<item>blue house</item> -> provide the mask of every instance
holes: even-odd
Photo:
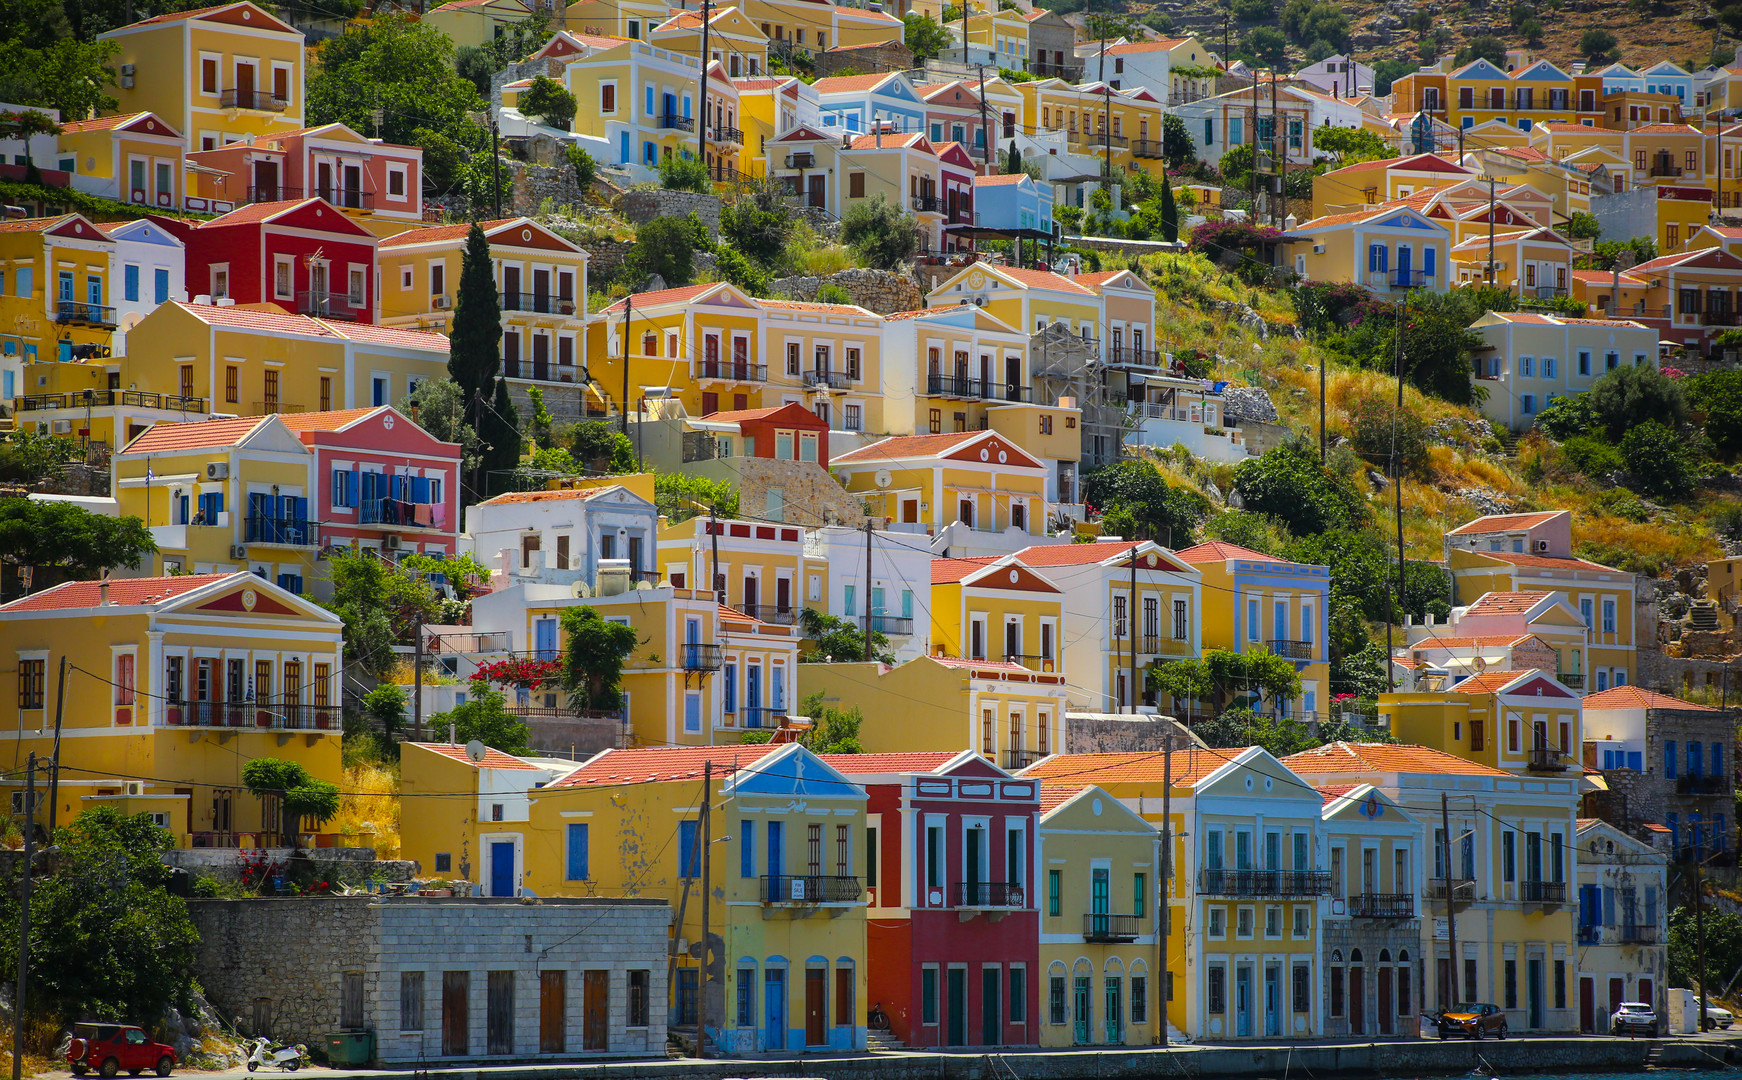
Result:
[[[974,177],[974,224],[977,228],[1016,233],[1037,233],[1051,236],[1052,230],[1054,197],[1051,184],[1038,183],[1025,173]]]
[[[833,133],[858,133],[873,131],[873,124],[884,124],[884,129],[904,133],[925,131],[926,103],[905,75],[898,72],[818,79],[812,86],[818,95],[823,127]]]

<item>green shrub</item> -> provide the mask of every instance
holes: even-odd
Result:
[[[705,162],[692,157],[674,156],[661,160],[658,169],[662,185],[665,189],[707,193],[711,191],[711,179]]]
[[[1648,420],[1630,429],[1622,440],[1620,454],[1635,490],[1668,497],[1679,497],[1691,493],[1699,484],[1699,463],[1686,442],[1676,431],[1654,420]]]
[[[1562,441],[1561,449],[1568,462],[1581,473],[1588,477],[1601,480],[1607,478],[1610,474],[1625,471],[1626,467],[1621,455],[1617,448],[1600,435],[1577,435]]]

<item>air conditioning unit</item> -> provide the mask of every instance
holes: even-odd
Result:
[[[230,558],[245,561],[248,559],[248,547],[245,545],[232,545],[230,548]]]
[[[119,84],[122,89],[132,89],[135,85],[136,65],[132,64],[123,64],[120,69],[120,77]]]
[[[1549,549],[1549,542],[1545,540],[1536,540],[1534,546],[1535,551],[1539,553],[1546,553]]]
[[[1325,254],[1326,250],[1326,245],[1322,244],[1314,244],[1312,250],[1313,254]]]
[[[431,306],[433,310],[448,310],[451,306],[451,301],[449,297],[445,295],[439,295],[431,297]]]
[[[128,781],[126,784],[126,794],[129,796],[142,796],[144,793],[144,783],[140,781]]]
[[[401,538],[397,535],[389,535],[384,538],[383,545],[386,550],[391,550],[395,551],[401,549]]]
[[[66,435],[71,433],[72,429],[72,420],[56,420],[52,422],[52,433],[58,435]]]
[[[208,480],[223,480],[228,478],[228,462],[213,462],[206,465],[206,475]]]

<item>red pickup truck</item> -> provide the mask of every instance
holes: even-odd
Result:
[[[83,1076],[94,1069],[104,1078],[113,1078],[122,1070],[135,1077],[150,1068],[160,1077],[168,1077],[178,1062],[174,1047],[150,1040],[142,1029],[132,1025],[97,1023],[76,1023],[67,1052],[67,1059],[74,1075]]]

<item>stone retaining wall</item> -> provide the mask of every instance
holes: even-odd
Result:
[[[717,196],[657,188],[636,188],[624,193],[619,201],[619,211],[625,219],[638,226],[659,217],[670,216],[683,217],[693,212],[703,221],[712,236],[717,237],[719,232],[721,202]]]
[[[774,296],[800,301],[815,301],[822,285],[831,284],[845,290],[852,303],[882,315],[918,309],[924,305],[924,298],[918,282],[910,275],[863,268],[852,268],[824,277],[801,276],[777,279],[770,283]]]

